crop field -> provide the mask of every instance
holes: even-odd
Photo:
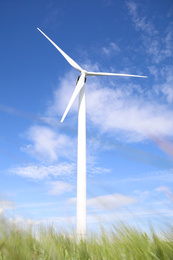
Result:
[[[68,259],[73,260],[78,259],[85,260],[108,260],[138,259],[142,260],[149,259],[173,259],[173,227],[169,226],[170,227],[158,234],[157,235],[152,227],[149,234],[128,226],[122,224],[118,226],[113,226],[108,232],[102,227],[100,234],[89,233],[86,240],[77,240],[74,231],[72,236],[65,232],[58,232],[52,227],[46,228],[40,227],[36,232],[31,228],[26,230],[8,222],[3,218],[1,216],[0,225],[0,260],[4,259],[15,260],[30,260],[34,259],[43,260]]]

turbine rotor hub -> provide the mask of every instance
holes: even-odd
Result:
[[[86,70],[82,70],[81,73],[82,74],[83,74],[87,75],[87,71]]]

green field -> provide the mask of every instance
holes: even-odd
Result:
[[[25,230],[13,224],[9,224],[5,219],[1,217],[0,222],[0,260],[4,259],[15,260],[30,260],[34,259],[43,260],[69,259],[73,260],[77,259],[86,260],[84,259],[103,260],[111,259],[113,260],[120,259],[118,260],[129,259],[129,260],[136,259],[142,260],[149,259],[168,259],[173,260],[173,229],[171,226],[164,232],[157,234],[152,227],[149,234],[125,225],[114,226],[107,231],[101,227],[101,233],[98,235],[90,233],[85,241],[81,240],[77,241],[75,235],[70,235],[66,232],[56,232],[53,227],[46,228],[40,227],[34,232],[32,228]]]

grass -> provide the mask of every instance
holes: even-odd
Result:
[[[167,232],[162,232],[162,236],[158,236],[152,228],[150,234],[138,230],[125,225],[113,226],[111,230],[107,231],[101,227],[101,234],[99,235],[90,233],[90,234],[84,242],[83,240],[77,241],[75,234],[70,236],[67,232],[56,232],[53,227],[47,228],[40,228],[37,232],[37,237],[34,233],[32,229],[28,230],[25,230],[13,224],[9,224],[5,219],[1,217],[0,222],[0,260],[10,259],[11,260],[61,260],[65,259],[76,260],[117,260],[130,260],[137,259],[141,260],[150,259],[158,260],[159,259],[164,260],[173,259],[173,229],[171,226]]]

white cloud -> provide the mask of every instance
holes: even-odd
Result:
[[[73,163],[60,163],[57,165],[48,165],[50,166],[42,165],[26,165],[12,168],[8,170],[8,173],[17,175],[22,177],[34,179],[36,180],[46,179],[49,177],[66,176],[68,176],[72,174],[76,171],[76,165]]]
[[[137,202],[136,198],[129,196],[127,196],[120,194],[115,193],[117,194],[112,194],[108,195],[100,196],[89,199],[87,199],[87,208],[89,208],[95,211],[100,210],[112,210],[125,206],[136,203]],[[68,203],[76,203],[76,198],[72,198],[68,200]]]
[[[127,85],[121,83],[121,87],[112,82],[113,86],[112,88],[107,87],[102,79],[93,77],[92,82],[87,80],[86,89],[86,101],[87,125],[94,126],[103,133],[114,133],[118,139],[121,136],[126,142],[137,142],[148,138],[149,134],[171,136],[173,132],[173,111],[165,104],[160,104],[155,97],[155,92],[151,93],[151,89],[148,97],[148,92],[141,89],[140,85],[133,85],[129,80]],[[63,113],[73,91],[73,84],[71,84],[71,78],[68,73],[62,81],[63,82],[55,93],[53,104],[48,109],[49,116],[54,116],[57,111],[61,111]],[[77,118],[77,102],[71,109],[71,116],[74,111]],[[55,157],[54,152],[55,150],[53,146],[52,157]],[[66,93],[68,88],[70,94]],[[143,81],[147,79],[139,79]]]
[[[156,191],[161,191],[165,192],[170,193],[170,189],[168,187],[164,186],[159,186],[161,187],[156,188]]]
[[[71,71],[65,75],[66,76],[62,78],[61,77],[59,86],[57,89],[54,93],[53,100],[47,110],[47,115],[53,117],[51,116],[56,116],[57,118],[57,114],[61,116],[61,118],[63,114],[74,90],[77,79],[77,75],[75,72],[77,71]],[[70,110],[68,115],[67,116],[71,114],[72,112],[77,111],[77,97],[76,99]]]
[[[121,133],[122,138],[124,134],[124,136],[127,141],[139,141],[147,138],[147,134],[150,133],[166,135],[172,136],[173,130],[173,112],[167,108],[167,106],[162,105],[155,102],[145,101],[142,96],[139,95],[135,97],[129,94],[125,87],[122,86],[122,90],[118,89],[114,90],[106,87],[103,87],[92,84],[91,86],[88,86],[88,90],[87,109],[88,118],[92,124],[96,125],[104,132],[112,132]],[[133,92],[133,86],[131,86],[131,87]]]
[[[100,196],[94,198],[88,199],[87,200],[87,207],[100,210],[109,210],[116,209],[121,207],[126,206],[130,204],[133,204],[137,202],[136,198],[130,196],[126,196],[121,194],[110,194],[112,195]]]
[[[70,184],[65,182],[59,181],[50,181],[52,182],[48,182],[48,190],[49,188],[48,194],[51,195],[60,195],[64,193],[71,192],[74,188],[75,187]]]
[[[75,141],[67,135],[58,133],[58,131],[56,132],[50,128],[49,127],[39,126],[35,125],[37,126],[33,126],[28,130],[27,134],[27,138],[33,143],[22,149],[30,153],[40,159],[43,159],[49,161],[56,161],[60,158],[58,157],[74,158],[74,155],[76,150]]]

